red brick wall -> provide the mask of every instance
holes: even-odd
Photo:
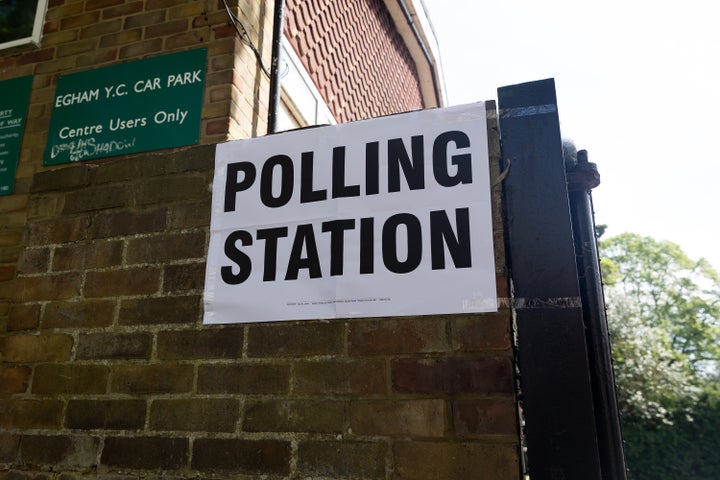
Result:
[[[423,108],[423,103],[415,63],[392,21],[389,13],[381,0],[286,0],[285,33],[339,123]]]

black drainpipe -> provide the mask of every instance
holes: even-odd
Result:
[[[612,365],[611,351],[603,291],[592,201],[591,189],[600,184],[599,175],[595,164],[589,163],[586,149],[577,152],[577,164],[569,166],[567,174],[570,207],[583,314],[585,322],[591,381],[601,466],[603,479],[614,480],[627,480],[627,475],[623,451],[622,436]]]
[[[273,21],[272,54],[270,73],[270,87],[268,109],[268,134],[276,133],[278,126],[278,116],[280,97],[280,54],[283,31],[284,9],[284,0],[275,0],[274,8]]]

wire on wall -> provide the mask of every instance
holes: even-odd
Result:
[[[249,34],[240,19],[233,13],[228,5],[226,0],[222,0],[227,14],[239,37],[248,45],[253,52],[262,71],[269,77],[272,75],[263,63],[261,54],[250,38]]]

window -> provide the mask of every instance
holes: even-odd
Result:
[[[4,49],[28,45],[39,46],[41,36],[43,28],[45,14],[47,6],[47,0],[0,0],[0,49]]]
[[[301,127],[326,124],[335,124],[336,122],[325,102],[307,73],[302,63],[287,40],[283,38],[280,66],[282,91],[280,112],[278,112],[278,130],[281,131]]]

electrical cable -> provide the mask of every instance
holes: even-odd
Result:
[[[240,38],[242,40],[248,45],[253,52],[262,71],[269,77],[272,75],[263,63],[261,54],[250,38],[246,28],[244,26],[240,19],[232,12],[226,0],[222,0],[227,14],[230,19],[232,24]]]

